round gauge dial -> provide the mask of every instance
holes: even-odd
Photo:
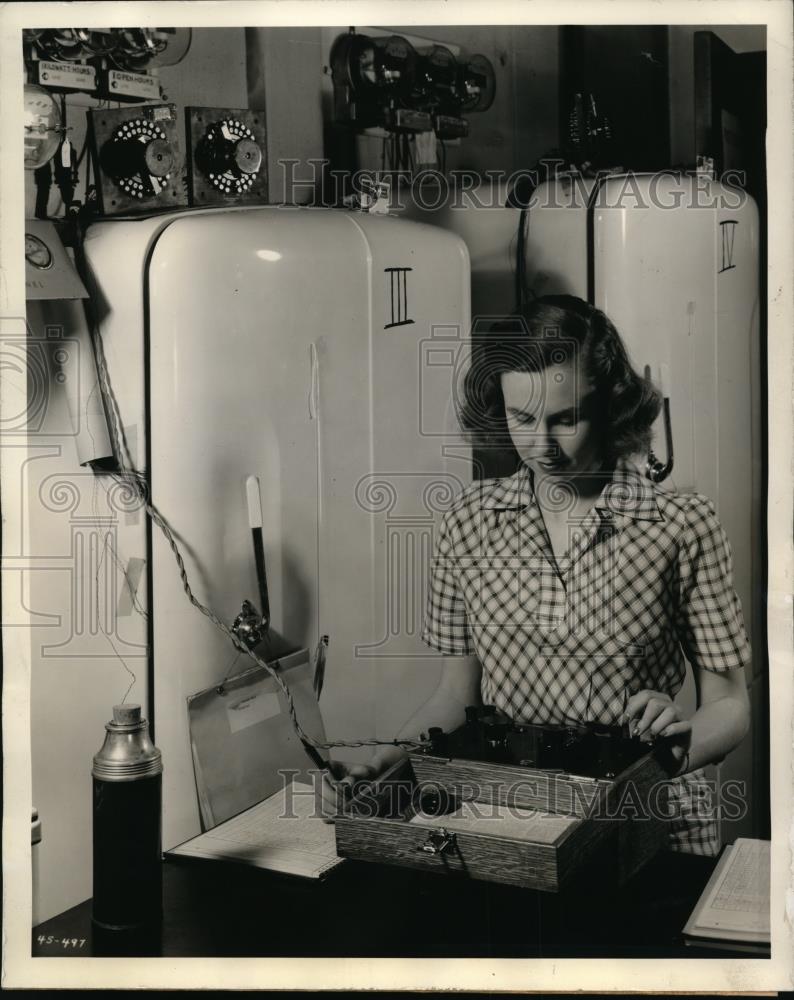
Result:
[[[169,180],[174,164],[174,154],[166,133],[160,125],[146,119],[132,119],[121,124],[115,131],[111,140],[103,146],[102,154],[103,166],[125,194],[133,198],[142,199],[159,193]]]
[[[25,233],[25,259],[32,265],[41,270],[44,270],[52,266],[52,255],[47,245],[38,237],[29,233]]]
[[[55,154],[59,146],[62,132],[62,123],[60,111],[54,99],[49,92],[36,85],[25,85],[23,114],[24,132],[24,167],[33,170],[45,165]]]
[[[198,165],[214,188],[227,195],[240,195],[248,191],[253,185],[262,165],[262,151],[252,130],[237,118],[224,118],[209,125],[197,148],[196,155]]]

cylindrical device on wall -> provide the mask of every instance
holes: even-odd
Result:
[[[107,723],[105,742],[93,760],[93,921],[95,926],[111,930],[141,929],[160,923],[162,911],[161,803],[162,793],[162,763],[160,751],[153,745],[139,705],[118,705],[113,707],[113,720]]]

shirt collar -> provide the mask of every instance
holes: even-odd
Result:
[[[659,509],[653,485],[633,468],[621,465],[616,468],[611,479],[604,487],[594,506],[608,517],[612,514],[622,515],[638,520],[662,521],[663,517]],[[486,509],[498,510],[527,508],[534,500],[534,495],[531,470],[523,462],[515,474],[498,480],[482,499],[481,506]]]

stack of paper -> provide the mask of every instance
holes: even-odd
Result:
[[[169,851],[168,855],[230,861],[307,878],[318,878],[343,861],[336,853],[334,827],[317,815],[314,793],[310,785],[295,783],[231,819]]]
[[[768,954],[770,945],[770,842],[740,838],[724,852],[684,929],[685,943],[694,946],[746,952],[756,954]]]

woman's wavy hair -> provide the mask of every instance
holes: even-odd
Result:
[[[652,383],[634,370],[620,335],[604,313],[577,297],[566,295],[551,295],[538,298],[528,304],[519,315],[494,324],[487,333],[473,335],[470,367],[465,376],[459,418],[475,448],[511,448],[500,375],[507,372],[540,371],[550,365],[581,358],[583,372],[596,390],[595,411],[601,418],[607,463],[611,463],[650,450],[652,425],[661,408],[661,396]]]

